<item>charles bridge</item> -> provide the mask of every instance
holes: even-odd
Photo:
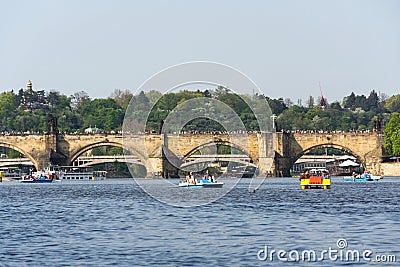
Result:
[[[259,176],[290,176],[290,169],[296,160],[309,151],[316,148],[325,147],[339,148],[357,157],[366,169],[377,175],[382,174],[381,163],[383,152],[383,134],[376,132],[367,133],[363,132],[337,133],[285,133],[281,132],[273,133],[221,134],[187,134],[175,135],[171,134],[121,135],[93,134],[87,135],[60,134],[52,132],[42,135],[6,135],[0,136],[0,146],[13,149],[21,153],[32,162],[37,169],[42,169],[51,164],[64,165],[69,165],[85,152],[99,146],[110,146],[123,147],[127,155],[135,155],[146,168],[148,177],[176,177],[179,168],[189,156],[204,147],[216,145],[225,145],[237,148],[249,157],[254,165],[259,166]]]

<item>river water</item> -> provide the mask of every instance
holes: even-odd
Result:
[[[50,184],[22,184],[15,182],[4,182],[0,184],[0,266],[255,266],[282,265],[286,258],[286,265],[334,266],[351,264],[368,265],[373,261],[376,265],[393,266],[400,263],[400,177],[386,177],[377,183],[344,183],[338,178],[332,178],[332,188],[328,190],[300,190],[298,180],[293,178],[267,179],[256,192],[249,192],[248,187],[249,180],[243,179],[229,192],[221,198],[209,204],[188,208],[178,207],[158,201],[143,191],[133,179],[109,179],[105,181],[75,182],[62,182]],[[178,180],[170,180],[174,186],[159,189],[159,193],[172,202],[179,198],[185,204],[185,197],[195,202],[197,198],[204,198],[204,194],[214,194],[218,189],[187,189],[177,188]],[[338,255],[351,250],[369,254],[356,262]],[[307,250],[314,250],[318,258],[312,262],[296,257]],[[142,183],[157,190],[157,182],[145,180]],[[381,261],[396,258],[397,262],[377,263],[377,255]],[[339,251],[330,256],[321,252],[331,249]],[[283,250],[280,259],[271,250]]]

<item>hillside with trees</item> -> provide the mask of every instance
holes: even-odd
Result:
[[[285,98],[274,99],[261,95],[237,95],[220,86],[212,90],[197,91],[187,90],[162,95],[158,91],[141,92],[134,97],[130,91],[115,90],[110,97],[91,99],[83,90],[68,97],[55,90],[45,93],[41,91],[40,97],[35,97],[34,91],[29,94],[21,89],[17,94],[12,91],[0,93],[0,129],[2,133],[42,133],[46,131],[46,115],[51,114],[57,118],[60,133],[84,133],[84,129],[91,127],[99,128],[106,132],[116,132],[121,130],[126,110],[131,100],[130,112],[139,114],[150,107],[152,107],[146,126],[148,131],[158,133],[160,129],[160,121],[166,119],[168,115],[177,105],[193,98],[204,97],[212,98],[221,101],[233,109],[244,123],[247,130],[259,130],[254,114],[243,99],[266,99],[273,114],[277,115],[276,126],[278,131],[294,131],[301,130],[314,131],[323,130],[332,131],[337,130],[344,131],[371,130],[390,126],[386,132],[388,151],[395,154],[400,152],[389,147],[398,142],[398,122],[389,123],[391,117],[395,119],[400,109],[400,95],[395,95],[390,97],[380,96],[373,90],[368,96],[352,93],[344,98],[341,102],[336,101],[329,104],[327,100],[310,96],[305,100],[305,105],[301,105],[301,101],[294,105],[292,100]],[[193,131],[198,130],[203,131],[224,130],[220,124],[206,118],[200,118],[189,122],[182,130]]]

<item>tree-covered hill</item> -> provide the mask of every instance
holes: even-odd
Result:
[[[374,90],[368,96],[352,94],[344,97],[341,102],[334,102],[329,105],[324,98],[325,106],[320,105],[321,99],[314,101],[314,97],[310,96],[307,100],[305,105],[293,105],[291,99],[271,99],[263,95],[247,96],[239,96],[222,87],[218,87],[213,90],[195,91],[184,90],[163,95],[156,91],[142,92],[132,98],[132,110],[139,113],[150,106],[152,107],[147,123],[147,130],[158,132],[160,127],[160,121],[165,120],[169,113],[179,104],[191,99],[201,97],[209,97],[223,102],[232,108],[242,120],[248,130],[259,130],[253,112],[242,99],[266,98],[273,113],[277,115],[276,125],[278,130],[340,130],[344,131],[357,130],[372,130],[384,125],[389,121],[391,113],[400,111],[400,94],[381,99]],[[108,132],[121,130],[126,109],[133,95],[128,91],[115,90],[110,97],[92,99],[83,91],[67,96],[53,90],[38,98],[20,91],[17,95],[13,91],[0,93],[0,131],[5,132],[41,132],[46,131],[46,115],[51,114],[57,118],[60,132],[82,132],[89,127],[96,127]],[[186,125],[186,130],[199,130],[203,131],[222,130],[221,125],[206,118],[193,120]],[[159,100],[155,104],[155,98]]]

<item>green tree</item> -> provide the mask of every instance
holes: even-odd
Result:
[[[148,99],[150,104],[153,105],[156,101],[157,100],[162,97],[162,93],[158,91],[154,90],[151,90],[145,93],[145,94]]]
[[[83,91],[81,91],[74,93],[71,97],[72,101],[72,105],[74,109],[78,110],[83,106],[89,102],[90,102],[90,99],[87,93]]]
[[[113,98],[117,104],[125,110],[128,107],[129,103],[133,96],[131,92],[128,90],[123,91],[119,89],[115,89],[111,96],[112,100]]]
[[[288,109],[284,102],[283,98],[275,99],[271,99],[267,97],[266,98],[268,103],[270,107],[273,114],[279,115],[284,112],[284,111]]]
[[[59,103],[60,93],[57,91],[51,90],[47,95],[47,99],[50,109],[53,110],[55,106],[57,106]]]
[[[393,114],[392,112],[391,118],[387,124],[384,131],[384,137],[385,135],[384,144],[386,149],[389,154],[392,155],[400,156],[400,115],[398,112],[394,112]]]
[[[306,102],[307,108],[311,109],[313,108],[315,103],[314,98],[314,97],[310,95]]]
[[[8,154],[8,158],[13,159],[18,158],[22,158],[24,155],[21,153],[15,150],[11,149],[9,149]]]
[[[330,104],[330,109],[335,109],[339,111],[343,110],[342,109],[342,108],[339,102],[337,101],[334,102]]]
[[[392,139],[393,143],[392,145],[393,149],[392,154],[398,156],[400,155],[400,129],[399,129],[393,134]]]
[[[370,94],[366,101],[367,105],[368,105],[365,110],[370,111],[379,112],[380,109],[379,98],[374,89]]]
[[[17,97],[13,92],[4,92],[0,94],[0,124],[1,128],[0,130],[13,130],[14,123],[15,119],[15,112],[18,106]]]
[[[306,108],[297,106],[298,105],[293,105],[295,106],[292,106],[277,117],[277,125],[278,129],[289,130],[299,130],[308,129],[310,130],[314,128],[312,123],[311,123],[309,119],[305,118]]]
[[[117,130],[121,128],[123,120],[124,115],[124,111],[120,106],[116,104],[115,100],[111,98],[105,99],[97,99],[86,101],[80,107],[78,111],[82,118],[83,122],[83,128],[93,127],[95,126],[106,131]]]
[[[392,112],[400,112],[400,94],[396,94],[398,95],[395,95],[386,100],[384,107],[389,111]]]
[[[102,146],[94,148],[93,148],[91,152],[93,156],[101,156],[106,155],[110,156],[119,155],[123,155],[123,149],[119,147],[107,146]]]
[[[343,99],[343,106],[344,108],[353,109],[355,108],[356,97],[353,91],[351,94]]]

